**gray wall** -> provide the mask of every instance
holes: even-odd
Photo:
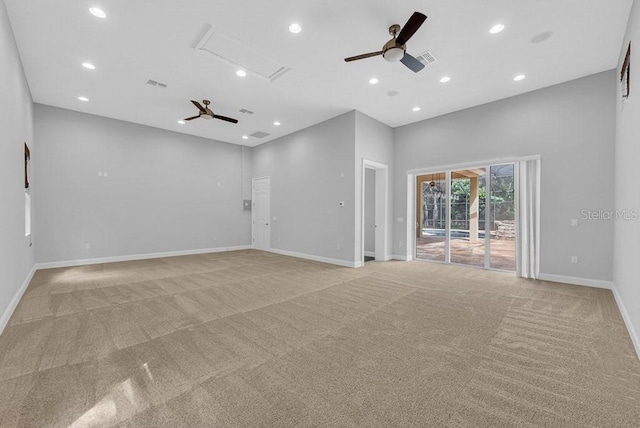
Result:
[[[580,221],[578,228],[570,226],[571,219],[580,219],[582,210],[614,209],[613,193],[616,77],[615,71],[609,71],[559,85],[395,129],[395,217],[407,217],[407,190],[406,175],[408,170],[501,158],[541,155],[541,258],[540,267],[542,273],[597,280],[612,280],[613,224],[606,221]],[[406,222],[394,224],[394,248],[404,254],[406,250]],[[580,257],[580,264],[570,264],[572,254]]]
[[[32,157],[36,159],[39,154],[35,147],[33,133],[33,105],[30,92],[26,81],[7,14],[4,1],[0,0],[0,162],[0,318],[0,333],[10,314],[7,311],[12,300],[24,282],[34,265],[34,248],[29,246],[29,238],[25,236],[24,169],[24,143],[28,144],[32,152]],[[32,177],[32,185],[37,186],[38,182]]]
[[[365,198],[364,215],[365,219],[364,228],[365,233],[364,236],[364,252],[375,252],[375,185],[376,172],[372,169],[366,169],[365,174]]]
[[[254,148],[253,153],[253,177],[271,176],[271,248],[281,250],[347,262],[354,262],[354,238],[353,221],[355,213],[354,165],[355,111],[340,116]],[[345,201],[345,207],[338,207],[338,201]]]
[[[185,135],[100,117],[36,104],[35,115],[35,133],[40,149],[35,160],[38,198],[36,228],[39,233],[36,256],[38,262],[49,262],[250,245],[250,213],[242,211],[242,192],[241,146]],[[98,177],[99,172],[107,172],[109,177]]]
[[[253,152],[252,148],[245,146],[241,146],[242,170],[242,181],[241,185],[242,189],[242,196],[243,200],[250,200],[252,196],[252,182],[251,184],[252,176]]]
[[[619,98],[620,88],[616,93],[618,100],[617,111],[617,130],[615,170],[615,210],[640,210],[640,193],[638,189],[638,164],[640,160],[640,85],[640,49],[640,3],[635,1],[632,10],[620,58],[620,69],[630,40],[632,41],[631,92],[627,101],[622,105]],[[640,220],[630,221],[619,219],[615,222],[614,272],[614,283],[619,296],[624,303],[631,326],[631,334],[635,336],[637,350],[640,356]]]
[[[362,188],[362,177],[363,159],[387,165],[389,169],[388,177],[389,205],[393,200],[394,143],[394,136],[393,129],[386,125],[356,110],[355,115],[355,190],[356,197],[355,236],[355,260],[362,261]],[[389,210],[387,221],[388,239],[387,254],[391,255],[392,227],[392,210]]]

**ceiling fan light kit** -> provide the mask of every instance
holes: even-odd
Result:
[[[393,47],[393,48],[386,50],[383,54],[383,58],[388,62],[395,62],[399,61],[403,58],[405,54],[405,50],[401,48],[397,47]]]

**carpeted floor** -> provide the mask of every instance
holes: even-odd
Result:
[[[134,427],[290,427],[294,426],[377,427],[500,427],[504,426],[589,427],[640,427],[640,365],[610,291],[514,278],[512,274],[421,262],[370,262],[362,269],[347,269],[253,250],[38,271],[0,339],[0,426],[45,427],[129,426]]]

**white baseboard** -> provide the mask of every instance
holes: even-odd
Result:
[[[71,260],[65,261],[38,263],[36,265],[36,269],[45,269],[77,266],[98,264],[149,259],[169,257],[213,253],[231,251],[251,249],[250,245],[239,246],[212,248],[166,252],[160,253],[152,253],[131,255],[99,258]]]
[[[375,257],[375,252],[371,251],[364,251],[364,255],[370,257]]]
[[[264,251],[287,256],[295,257],[303,259],[321,262],[340,266],[353,268],[362,267],[362,262],[355,262],[329,258],[296,252],[287,251],[278,249],[271,248],[269,249],[261,249]]]
[[[22,297],[33,277],[37,269],[35,264],[14,296],[0,319],[0,335],[8,323],[11,317]]]
[[[614,287],[612,281],[597,280],[584,278],[564,276],[562,275],[548,274],[540,273],[538,279],[546,281],[577,285],[598,288],[610,289],[611,291]]]
[[[635,349],[637,355],[640,360],[640,337],[636,331],[632,323],[627,310],[615,286],[612,289],[614,297],[624,321],[628,332]]]

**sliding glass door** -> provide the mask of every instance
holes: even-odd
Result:
[[[444,172],[418,176],[417,187],[417,203],[418,209],[416,237],[416,249],[417,257],[426,260],[439,261],[446,262],[446,221],[448,214],[448,204],[446,196],[447,192],[447,174]]]
[[[485,219],[483,215],[485,211],[485,204],[486,182],[485,178],[486,168],[475,168],[452,171],[451,176],[451,187],[450,200],[451,210],[450,247],[451,255],[450,259],[452,263],[471,265],[481,267],[485,267]]]
[[[516,245],[515,200],[514,165],[510,164],[494,165],[490,167],[490,201],[489,220],[491,228],[489,251],[489,267],[495,269],[516,271]]]
[[[444,171],[417,176],[416,250],[415,254],[417,259],[436,261],[496,269],[515,271],[516,264],[515,241],[515,193],[513,164],[504,164]]]

